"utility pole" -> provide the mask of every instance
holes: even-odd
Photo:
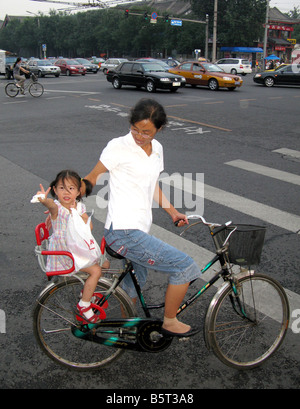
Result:
[[[209,16],[210,15],[206,14],[206,32],[205,49],[205,59],[208,60],[208,40],[209,32],[208,28],[209,20]]]
[[[213,41],[212,58],[212,59],[213,64],[216,60],[216,52],[217,34],[217,14],[218,4],[218,0],[214,0],[214,11],[213,28]]]
[[[266,63],[265,57],[267,57],[267,35],[268,31],[269,13],[269,0],[267,0],[266,17],[265,25],[264,40],[263,57],[263,70],[265,70],[265,61]]]

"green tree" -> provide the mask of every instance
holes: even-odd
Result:
[[[266,6],[266,0],[219,0],[218,3],[217,26],[217,35],[218,43],[224,46],[253,46],[253,41],[254,41],[263,36],[263,23],[265,22]],[[191,0],[192,10],[200,19],[204,20],[207,13],[210,20],[210,32],[212,32],[212,28],[214,13],[214,0]]]
[[[294,9],[289,11],[287,14],[287,15],[293,19],[298,19],[300,24],[300,11],[300,7],[294,7]],[[300,25],[298,24],[294,26],[293,38],[295,38],[297,43],[299,44],[300,42]]]

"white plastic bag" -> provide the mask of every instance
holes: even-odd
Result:
[[[66,237],[66,241],[68,249],[72,254],[74,258],[75,264],[75,270],[78,271],[91,266],[99,262],[101,256],[101,252],[99,246],[93,236],[91,230],[90,224],[91,216],[89,218],[86,224],[76,209],[71,209],[71,214],[68,221]]]

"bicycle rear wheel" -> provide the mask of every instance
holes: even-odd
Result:
[[[221,288],[214,298],[209,308],[205,324],[206,338],[216,356],[224,363],[231,367],[242,369],[247,369],[255,367],[261,364],[273,354],[280,346],[285,336],[288,327],[289,317],[289,306],[286,294],[281,285],[273,279],[262,274],[245,275],[236,281],[237,295],[233,293],[232,286],[228,283]]]
[[[78,324],[75,317],[76,313],[76,307],[84,284],[76,278],[67,278],[58,284],[52,284],[43,291],[38,299],[34,309],[33,319],[34,333],[39,345],[46,354],[55,361],[65,366],[80,370],[86,370],[97,369],[111,362],[122,354],[124,350],[88,341],[75,336],[74,332]],[[136,314],[130,302],[118,287],[108,301],[108,306],[105,310],[108,319],[124,317],[132,317]],[[112,284],[108,279],[100,279],[95,292],[99,292],[105,294]]]
[[[36,97],[40,97],[44,92],[44,88],[41,83],[35,82],[29,86],[29,92],[31,96]]]
[[[20,89],[18,88],[14,82],[9,82],[5,87],[5,92],[7,96],[12,97],[16,97],[18,94]]]

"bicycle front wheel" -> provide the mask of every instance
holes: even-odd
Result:
[[[7,96],[12,97],[16,97],[18,95],[19,91],[19,89],[14,82],[9,82],[5,87],[5,92]]]
[[[44,88],[41,83],[35,82],[29,86],[29,92],[31,96],[35,97],[39,97],[43,95],[44,91]]]
[[[225,284],[215,296],[209,308],[205,323],[206,339],[217,357],[224,363],[231,367],[239,369],[247,369],[255,367],[261,364],[273,354],[280,346],[285,336],[288,327],[289,317],[289,306],[286,294],[281,285],[275,280],[262,274],[254,274],[238,278],[236,282],[236,294],[229,283]]]
[[[34,311],[33,317],[34,333],[39,345],[48,356],[58,363],[71,368],[81,370],[86,370],[97,369],[111,362],[122,354],[124,350],[88,341],[76,336],[74,331],[78,325],[76,318],[76,307],[84,284],[76,278],[65,278],[65,280],[57,284],[51,284],[40,296],[37,301]],[[108,319],[134,316],[134,308],[129,300],[124,295],[118,287],[108,300],[108,306],[105,310]],[[95,292],[105,295],[112,284],[108,279],[100,279]]]

